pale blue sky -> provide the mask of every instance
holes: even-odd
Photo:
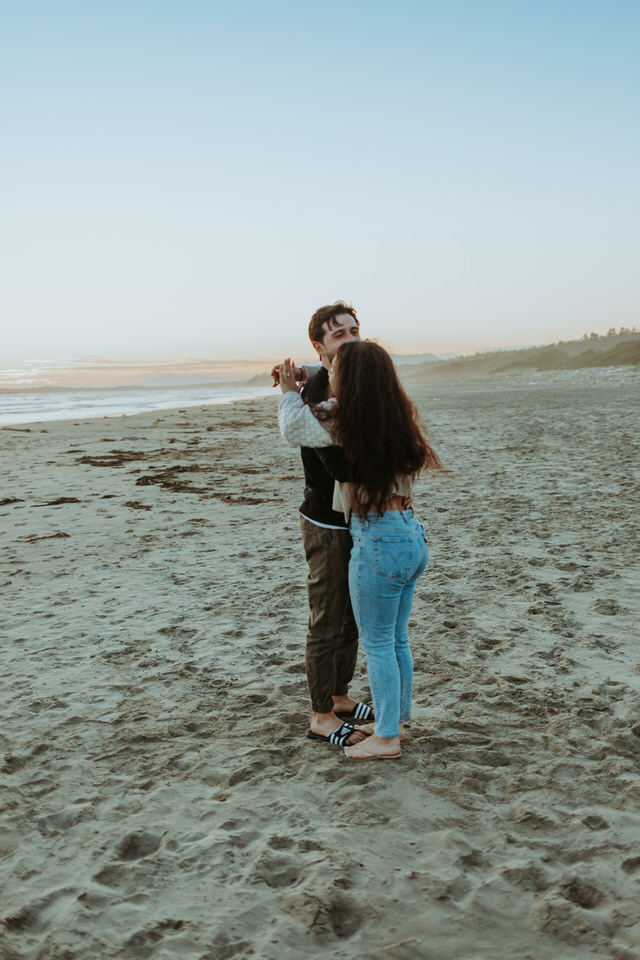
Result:
[[[377,337],[396,352],[470,351],[486,347],[547,342],[639,323],[640,284],[638,279],[640,134],[638,129],[640,5],[636,0],[508,0],[284,2],[166,0],[86,3],[23,1],[0,14],[3,202],[0,253],[5,271],[0,298],[4,331],[0,367],[35,356],[90,355],[120,359],[205,357],[216,360],[308,354],[306,324],[315,307],[341,297],[355,303],[366,334]]]

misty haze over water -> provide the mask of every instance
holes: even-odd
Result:
[[[54,390],[16,391],[0,393],[0,426],[37,422],[137,414],[157,410],[218,404],[267,395],[273,390],[267,386],[255,386],[226,384],[211,386],[167,388],[139,388]]]

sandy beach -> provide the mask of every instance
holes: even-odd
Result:
[[[304,484],[299,456],[280,439],[276,419],[277,397],[134,416],[0,428],[2,475],[0,490],[2,644],[0,876],[2,960],[299,960],[306,957],[339,960],[637,960],[640,956],[640,739],[639,376],[602,369],[455,384],[411,384],[439,454],[454,476],[423,478],[415,510],[428,529],[431,562],[418,587],[412,622],[415,677],[414,715],[401,760],[390,764],[349,762],[338,749],[305,740],[308,712],[303,656],[307,614],[304,563],[297,512]],[[363,657],[351,693],[369,698]]]

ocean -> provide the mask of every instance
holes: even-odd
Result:
[[[129,415],[158,410],[226,403],[238,400],[270,395],[274,393],[273,388],[268,386],[249,387],[227,383],[218,386],[143,388],[66,389],[23,391],[0,391],[0,426],[48,421]]]

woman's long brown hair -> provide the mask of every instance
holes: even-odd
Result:
[[[341,346],[334,361],[332,378],[334,392],[337,400],[331,420],[331,428],[334,441],[343,448],[350,467],[350,475],[358,488],[363,512],[384,509],[384,503],[393,493],[397,476],[416,473],[422,469],[443,469],[438,456],[428,442],[416,408],[402,387],[390,355],[376,343],[364,340],[346,343]]]

